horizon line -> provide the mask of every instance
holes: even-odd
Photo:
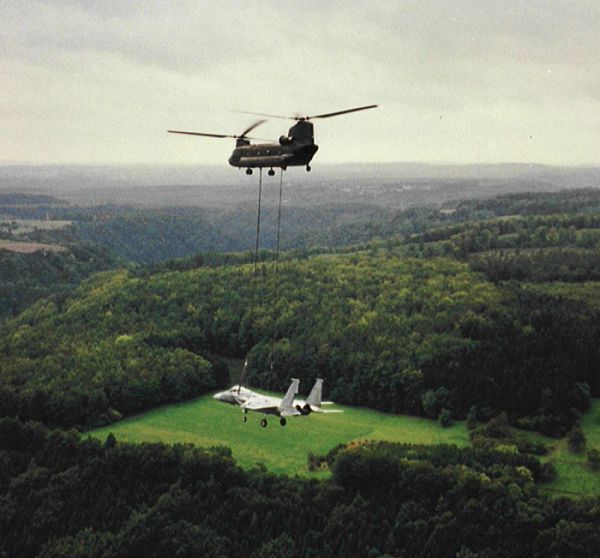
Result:
[[[566,168],[600,168],[600,163],[543,163],[531,161],[526,162],[512,161],[490,162],[458,162],[436,161],[370,161],[333,162],[321,162],[318,166],[330,167],[337,166],[414,165],[437,167],[445,166],[450,167],[502,166],[520,166]],[[130,167],[196,167],[219,168],[237,170],[237,168],[221,163],[155,162],[135,162],[131,163],[121,162],[45,162],[23,161],[0,160],[0,167]]]

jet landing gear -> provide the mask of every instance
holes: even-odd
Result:
[[[247,175],[252,175],[253,173],[253,172],[251,168],[247,168],[246,171],[245,171]]]
[[[270,176],[274,176],[275,175],[275,171],[271,168],[268,172],[269,177]]]
[[[306,165],[306,171],[309,172],[311,171],[311,167],[310,165]]]
[[[260,420],[260,425],[262,428],[266,428],[268,424],[267,420],[268,419],[264,418]],[[282,427],[286,425],[287,421],[285,417],[280,417],[279,422]],[[244,422],[246,421],[246,417],[244,415]]]
[[[243,409],[243,414],[242,419],[244,423],[246,423],[248,419],[247,414],[247,409]]]
[[[265,418],[261,419],[260,424],[262,428],[266,428],[268,424],[267,420],[268,419]],[[287,423],[287,421],[285,417],[280,417],[280,421],[279,419],[280,424],[282,427],[286,425]]]

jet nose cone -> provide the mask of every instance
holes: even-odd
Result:
[[[218,392],[220,393],[217,393],[213,395],[213,399],[218,400],[220,400],[222,396],[222,392]]]

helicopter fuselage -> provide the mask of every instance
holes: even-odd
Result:
[[[280,136],[279,143],[259,144],[251,144],[246,138],[238,138],[236,147],[229,159],[229,165],[240,168],[253,168],[278,167],[284,169],[290,166],[308,166],[319,147],[314,142],[313,124],[305,120],[301,120],[289,129],[288,136]]]
[[[292,166],[305,166],[309,164],[318,149],[316,144],[292,143],[286,145],[276,144],[249,144],[236,147],[229,159],[229,164],[235,167],[242,168],[260,168],[271,167],[286,168]]]

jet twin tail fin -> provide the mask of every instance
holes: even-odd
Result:
[[[285,395],[281,403],[282,408],[292,407],[293,400],[295,396],[298,392],[299,386],[299,379],[292,379],[292,382]]]
[[[321,407],[322,390],[323,380],[318,378],[317,378],[313,387],[307,399],[306,398],[306,403],[311,407]]]

